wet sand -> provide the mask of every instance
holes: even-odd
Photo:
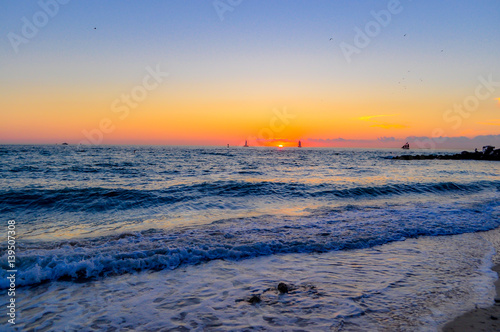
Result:
[[[466,313],[458,317],[454,320],[446,324],[443,328],[443,332],[455,332],[486,331],[490,332],[495,331],[500,331],[500,278],[495,283],[496,291],[497,295],[495,299],[495,304],[487,308],[479,308]],[[500,275],[500,265],[496,265],[492,269]]]

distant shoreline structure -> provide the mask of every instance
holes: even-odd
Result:
[[[430,160],[434,159],[449,160],[481,160],[500,161],[500,149],[495,149],[495,146],[488,145],[483,147],[482,151],[478,151],[476,148],[474,152],[463,151],[459,154],[447,155],[438,155],[434,154],[424,155],[406,155],[396,156],[391,159],[406,160]]]

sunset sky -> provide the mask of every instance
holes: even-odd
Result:
[[[283,1],[218,0],[214,1],[70,1],[43,0],[37,1],[3,1],[0,22],[2,37],[0,44],[0,143],[54,143],[212,145],[240,145],[247,139],[251,145],[295,145],[298,139],[306,146],[338,146],[397,147],[409,137],[444,137],[500,135],[500,4],[499,0],[479,1]]]

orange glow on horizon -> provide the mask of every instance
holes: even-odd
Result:
[[[263,98],[254,100],[238,96],[228,100],[213,100],[207,97],[189,100],[177,89],[152,92],[149,97],[134,108],[130,107],[123,111],[115,112],[111,106],[113,101],[121,95],[117,92],[103,89],[98,92],[86,91],[89,95],[84,99],[79,92],[70,93],[61,88],[60,98],[47,99],[45,95],[55,95],[57,90],[55,86],[51,90],[45,89],[29,98],[22,98],[21,94],[12,93],[16,98],[0,100],[0,107],[4,110],[0,127],[0,143],[62,143],[77,144],[82,141],[101,144],[215,145],[243,145],[246,138],[251,146],[296,148],[301,139],[304,147],[322,147],[326,146],[359,147],[399,146],[399,143],[381,142],[378,138],[391,137],[398,141],[410,136],[431,136],[434,127],[443,127],[443,136],[459,136],[465,130],[475,133],[487,134],[499,126],[498,121],[490,119],[488,111],[478,112],[474,123],[465,123],[459,130],[452,129],[453,122],[443,121],[443,111],[451,109],[449,103],[433,99],[420,99],[412,103],[398,100],[393,101],[351,102],[343,97],[319,102],[302,96],[285,99],[276,102]],[[492,98],[499,103],[487,104],[492,112],[500,106],[500,98]],[[455,118],[461,114],[453,113],[448,117]],[[403,107],[409,114],[399,112]],[[102,121],[107,122],[106,127],[101,125]],[[420,116],[410,116],[411,112]]]

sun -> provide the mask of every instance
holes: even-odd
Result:
[[[283,148],[283,145],[279,144],[281,145],[278,145],[279,148]]]

